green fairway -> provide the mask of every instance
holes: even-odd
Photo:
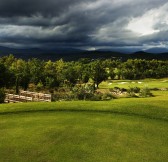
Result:
[[[0,162],[10,161],[23,162],[29,161],[34,162],[40,161],[73,162],[79,161],[86,162],[119,161],[139,162],[144,161],[158,162],[159,161],[166,161],[168,153],[168,131],[167,122],[150,119],[145,119],[134,117],[110,114],[98,113],[90,113],[58,112],[51,113],[47,112],[45,113],[38,113],[9,115],[1,116],[0,147]]]
[[[125,88],[134,87],[138,87],[142,88],[142,87],[146,86],[150,88],[168,88],[168,78],[164,78],[162,79],[152,79],[136,80],[111,80],[104,82],[103,81],[100,85],[100,88],[112,88],[116,87]]]
[[[145,98],[125,98],[108,101],[90,102],[92,101],[70,101],[46,103],[31,103],[9,104],[0,104],[0,162],[121,162],[166,162],[168,158],[168,92],[166,91],[157,91],[152,93],[154,93],[155,97]]]

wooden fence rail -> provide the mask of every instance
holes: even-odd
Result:
[[[26,91],[21,91],[19,95],[12,94],[8,94],[7,92],[5,102],[7,103],[11,103],[26,102],[51,102],[51,94],[47,94],[34,92]]]

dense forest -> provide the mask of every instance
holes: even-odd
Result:
[[[84,58],[77,61],[70,61],[68,62],[61,59],[54,62],[49,60],[50,61],[43,61],[34,58],[27,61],[20,59],[15,58],[13,55],[9,55],[0,58],[0,87],[3,87],[7,89],[14,88],[17,94],[20,88],[26,90],[31,86],[36,87],[36,89],[44,88],[51,89],[67,86],[68,87],[72,87],[78,84],[82,84],[90,82],[94,87],[96,89],[102,81],[109,79],[129,79],[134,80],[148,78],[162,78],[168,76],[168,61],[152,60],[134,59],[129,59],[123,63],[121,60],[114,60],[110,59],[102,60],[100,59],[96,60],[84,59]]]

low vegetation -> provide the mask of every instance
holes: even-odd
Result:
[[[55,90],[62,88],[66,88],[73,89],[76,85],[80,85],[91,84],[95,90],[99,88],[102,81],[116,80],[120,81],[125,80],[136,80],[136,81],[147,78],[155,78],[153,79],[163,78],[168,76],[168,61],[150,60],[146,60],[136,59],[134,60],[130,59],[124,62],[120,60],[114,60],[110,59],[104,60],[97,60],[81,59],[77,61],[66,62],[61,59],[54,62],[50,61],[42,61],[37,59],[33,59],[26,61],[21,59],[17,59],[12,55],[0,57],[0,87],[3,87],[7,89],[13,89],[17,95],[20,89],[34,91],[42,91],[47,90],[51,93]]]

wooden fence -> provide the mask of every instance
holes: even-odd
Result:
[[[5,102],[7,103],[11,103],[26,102],[51,102],[51,94],[47,94],[34,92],[26,91],[21,91],[19,95],[11,94],[6,94],[6,97]]]

